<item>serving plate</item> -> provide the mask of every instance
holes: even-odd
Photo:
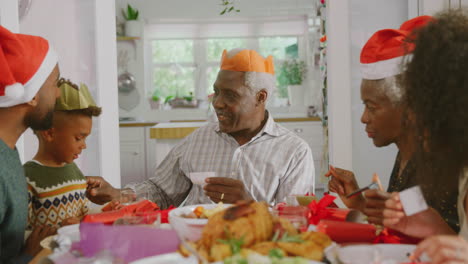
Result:
[[[326,256],[331,263],[356,264],[388,263],[399,263],[410,262],[408,256],[415,250],[416,246],[409,244],[361,244],[359,245],[338,246],[325,252]],[[428,261],[427,257],[423,256],[420,261]]]
[[[198,263],[197,259],[193,256],[186,258],[176,252],[172,253],[155,256],[149,257],[135,261],[134,261],[128,264],[198,264]],[[322,262],[310,261],[309,260],[309,264],[323,264]],[[223,262],[214,262],[216,263],[211,263],[214,264],[223,264]]]

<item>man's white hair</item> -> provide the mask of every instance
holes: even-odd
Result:
[[[267,99],[271,97],[276,88],[276,82],[275,75],[270,74],[261,72],[245,72],[245,84],[251,91],[254,94],[264,89],[268,94]],[[246,49],[240,48],[236,48],[227,52],[227,58],[231,58],[237,54]]]

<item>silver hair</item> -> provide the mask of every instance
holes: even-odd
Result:
[[[274,75],[266,73],[260,72],[245,72],[245,79],[244,83],[251,91],[254,94],[264,89],[268,94],[267,99],[271,97],[273,92],[276,88],[276,80]],[[245,49],[240,48],[236,48],[227,52],[227,57],[230,58],[234,56],[238,53]]]
[[[401,88],[400,81],[400,75],[394,75],[396,76],[385,77],[387,78],[376,80],[365,80],[369,82],[374,82],[373,86],[377,89],[383,94],[387,96],[391,102],[391,103],[395,105],[401,103],[403,96],[403,89]]]

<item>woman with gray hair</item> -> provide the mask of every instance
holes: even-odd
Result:
[[[407,38],[411,38],[411,31],[424,25],[433,18],[426,16],[421,16],[405,22],[398,30],[386,29],[376,32],[368,41],[363,48],[361,54],[361,68],[363,78],[361,84],[361,97],[365,107],[360,121],[366,126],[365,130],[377,148],[395,144],[399,148],[387,191],[377,190],[370,190],[361,195],[346,198],[352,193],[359,188],[353,172],[331,167],[326,176],[331,176],[329,183],[329,190],[338,193],[346,206],[360,210],[368,216],[368,221],[373,223],[382,224],[385,201],[390,198],[390,193],[404,190],[417,184],[413,155],[415,150],[415,145],[413,141],[413,123],[406,114],[403,99],[403,91],[400,86],[402,69],[401,64],[403,58],[413,50],[414,46],[406,45]],[[456,205],[457,193],[444,193],[434,197],[428,197],[428,203],[434,207],[443,217],[446,222],[457,232],[459,228]],[[435,199],[442,201],[436,203]]]

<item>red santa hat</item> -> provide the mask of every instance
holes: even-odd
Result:
[[[46,39],[36,36],[12,33],[0,25],[0,107],[9,107],[28,102],[35,96],[57,64],[58,59],[57,55]]]
[[[403,23],[399,29],[385,29],[378,31],[372,35],[362,49],[360,58],[361,70],[363,79],[374,80],[381,79],[399,74],[401,73],[401,67],[400,65],[404,56],[410,54],[414,49],[414,44],[406,42],[408,38],[410,38],[413,31],[425,25],[429,22],[433,20],[433,18],[429,16],[419,16]]]

